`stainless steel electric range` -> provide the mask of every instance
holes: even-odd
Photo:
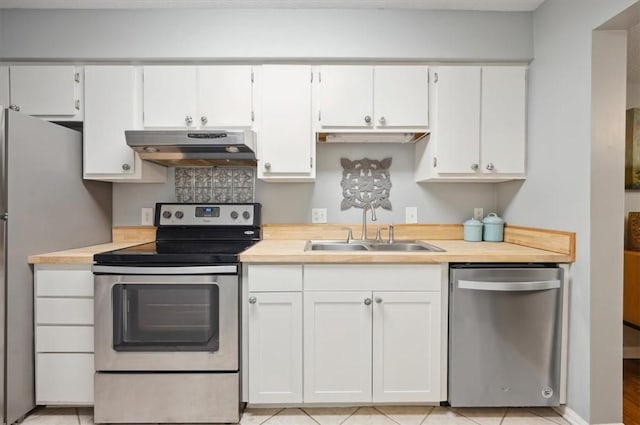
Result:
[[[94,422],[99,423],[193,423],[238,422],[240,411],[239,343],[240,322],[239,253],[260,240],[260,204],[192,204],[158,203],[156,207],[155,221],[157,236],[155,242],[95,255],[95,383]]]

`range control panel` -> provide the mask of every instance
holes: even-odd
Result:
[[[210,204],[204,203],[200,204],[196,203],[191,204],[177,203],[157,203],[156,207],[155,222],[156,226],[259,226],[259,204],[250,203],[244,204],[239,203],[227,204]]]

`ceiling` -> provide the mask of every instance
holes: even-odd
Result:
[[[533,11],[545,0],[0,0],[0,9],[18,8],[39,9],[122,9],[167,8],[264,8],[341,9],[410,9],[433,10],[462,10],[485,11]]]

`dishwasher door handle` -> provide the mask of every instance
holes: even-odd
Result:
[[[533,281],[511,282],[478,281],[465,280],[458,280],[458,288],[465,289],[487,291],[536,291],[554,289],[560,288],[560,280]]]

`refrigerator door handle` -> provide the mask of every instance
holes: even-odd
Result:
[[[554,289],[560,288],[560,280],[533,281],[513,282],[503,282],[481,281],[459,280],[458,283],[458,288],[463,289],[486,291],[536,291]]]

